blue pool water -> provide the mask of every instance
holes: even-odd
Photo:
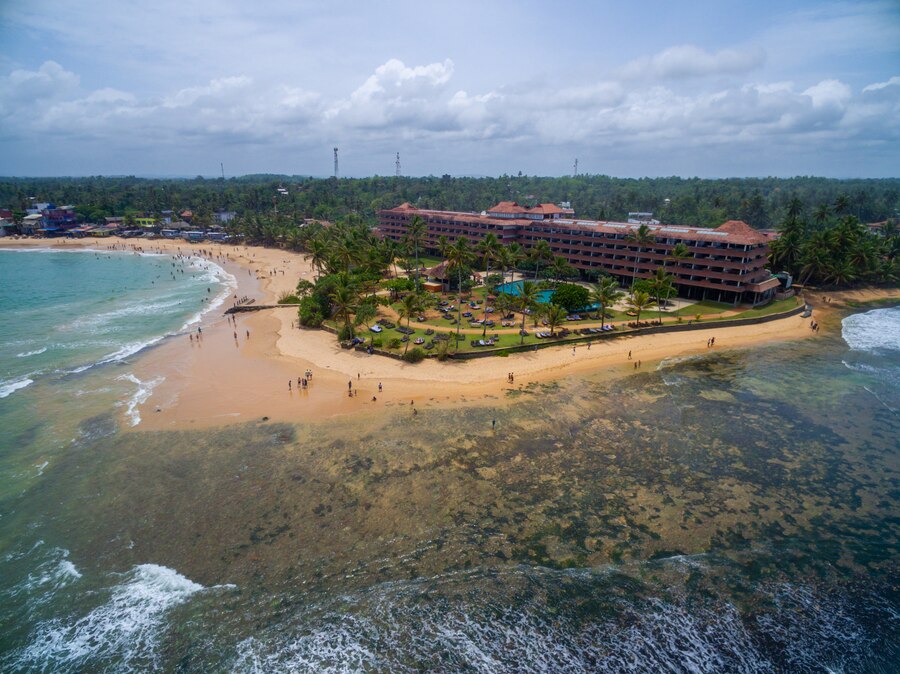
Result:
[[[499,293],[506,293],[517,297],[520,294],[523,281],[516,281],[502,284],[497,286],[495,290]],[[554,292],[553,290],[543,290],[538,293],[538,297],[537,301],[541,303],[550,303]]]
[[[515,296],[519,296],[523,281],[515,281],[498,285],[495,290],[499,293],[506,293]],[[554,290],[543,290],[538,293],[537,301],[543,304],[550,303],[554,294]],[[590,304],[578,310],[582,312],[596,311],[601,307],[597,304]]]

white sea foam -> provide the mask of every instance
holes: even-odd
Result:
[[[842,337],[851,349],[858,351],[893,350],[900,350],[900,307],[884,309],[878,309],[848,316],[842,320]]]
[[[24,358],[40,354],[46,352],[47,348],[48,347],[44,347],[36,350],[15,354],[17,358]]]
[[[201,321],[204,315],[214,310],[222,305],[231,294],[233,289],[237,288],[237,281],[235,276],[229,273],[222,267],[215,263],[207,261],[209,274],[201,279],[205,282],[211,284],[221,284],[224,286],[220,292],[206,304],[203,310],[197,313],[189,319],[182,325],[181,330],[185,330]]]
[[[80,618],[72,620],[55,619],[40,623],[32,636],[30,643],[17,654],[15,665],[20,667],[42,671],[78,671],[84,669],[106,669],[101,663],[114,661],[116,671],[145,671],[158,668],[159,635],[164,626],[165,616],[170,609],[189,600],[191,596],[204,589],[201,585],[193,582],[169,568],[153,564],[145,564],[133,568],[125,577],[123,582],[113,588],[107,601]]]
[[[157,314],[166,310],[183,305],[187,301],[183,298],[164,301],[148,302],[136,302],[111,311],[91,315],[78,318],[67,324],[66,328],[74,330],[82,330],[89,327],[93,332],[99,327],[113,322],[122,318]]]
[[[165,379],[161,377],[146,382],[142,381],[130,373],[117,377],[117,380],[127,380],[137,385],[137,390],[127,402],[127,408],[126,413],[130,419],[132,426],[137,426],[141,420],[138,407],[149,399],[155,387]]]
[[[0,399],[7,397],[16,391],[24,388],[35,382],[35,381],[27,376],[14,380],[0,380]]]
[[[43,559],[12,592],[13,596],[21,594],[29,595],[29,603],[33,606],[41,605],[52,601],[54,594],[64,587],[81,578],[82,574],[72,562],[68,559],[69,551],[63,548],[55,547],[44,551],[42,555]],[[33,552],[35,547],[29,553]]]

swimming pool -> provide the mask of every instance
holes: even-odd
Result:
[[[499,285],[495,289],[497,293],[506,293],[515,296],[519,295],[523,281],[510,282]],[[538,294],[537,299],[538,303],[550,303],[555,290],[541,290]],[[598,311],[601,305],[596,304],[591,304],[578,310],[580,312]]]
[[[509,282],[496,286],[496,293],[506,293],[517,297],[520,294],[523,281]],[[537,301],[540,303],[550,303],[554,292],[553,290],[540,290],[537,296]]]

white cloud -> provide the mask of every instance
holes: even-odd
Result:
[[[852,93],[849,87],[845,84],[837,80],[829,79],[821,82],[805,90],[803,94],[810,98],[814,107],[824,107],[828,106],[841,108],[848,102],[851,97]]]
[[[578,156],[620,154],[643,158],[688,155],[699,149],[739,155],[767,148],[771,153],[809,151],[827,140],[836,151],[857,138],[872,142],[896,142],[900,113],[900,77],[872,84],[857,93],[837,78],[803,85],[788,81],[714,85],[700,88],[677,80],[669,82],[604,79],[575,86],[555,87],[547,83],[504,87],[474,93],[454,87],[454,66],[452,60],[410,66],[391,58],[362,79],[363,84],[341,97],[331,97],[291,84],[271,84],[241,75],[222,77],[157,96],[142,96],[116,88],[82,89],[77,75],[50,61],[34,71],[17,70],[6,78],[0,100],[0,120],[6,138],[22,139],[36,145],[50,137],[76,142],[102,140],[104,147],[123,146],[138,152],[183,152],[192,147],[200,152],[240,145],[257,147],[263,156],[329,145],[335,140],[358,155],[386,154],[386,147],[424,147],[471,162],[482,156],[515,156],[517,152],[578,152]],[[34,105],[35,96],[43,97],[41,106]]]
[[[761,66],[765,60],[765,54],[761,48],[757,47],[742,50],[727,49],[711,53],[693,45],[681,45],[668,48],[656,54],[639,58],[625,65],[620,72],[624,79],[684,79],[723,75],[743,74]]]
[[[863,88],[863,92],[873,92],[895,87],[900,88],[900,76],[894,76],[885,82],[873,83]]]

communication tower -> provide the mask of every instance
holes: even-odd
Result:
[[[334,155],[334,177],[337,178],[338,176],[338,147],[334,147],[333,149]]]
[[[397,152],[396,157],[395,167],[396,171],[396,176],[399,177],[401,176],[401,169],[400,154],[401,153]]]
[[[573,177],[577,177],[578,173],[578,160],[576,157],[574,161],[573,173]]]

